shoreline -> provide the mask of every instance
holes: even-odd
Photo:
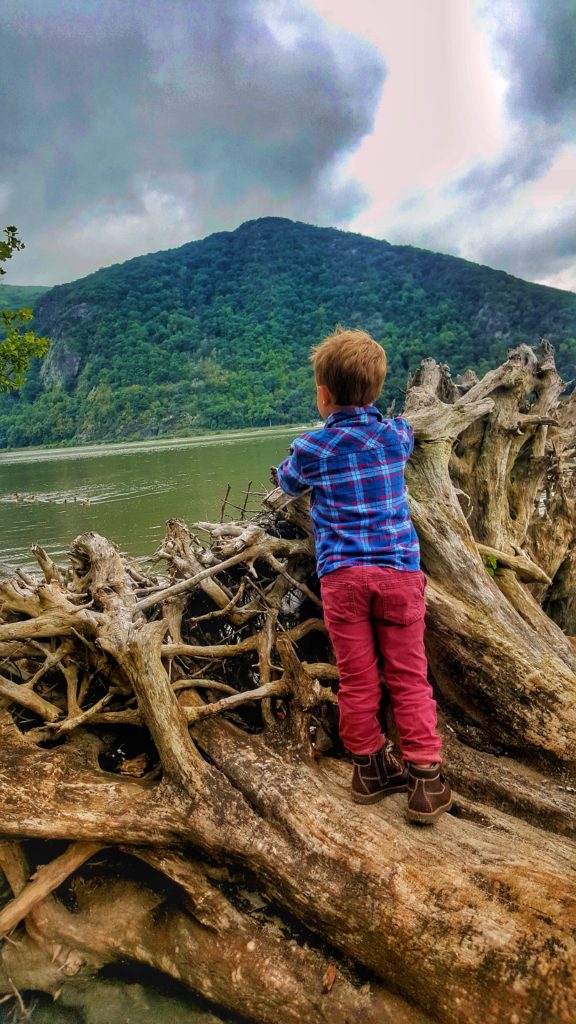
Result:
[[[312,429],[320,425],[319,420],[307,423],[270,425],[263,427],[247,427],[230,430],[214,430],[192,435],[176,435],[118,441],[101,441],[69,443],[64,442],[42,445],[0,449],[0,465],[16,461],[26,461],[26,455],[33,458],[73,452],[87,456],[91,454],[98,455],[115,454],[129,447],[136,451],[144,451],[165,447],[190,447],[213,444],[220,440],[231,443],[245,438],[250,439],[258,435],[270,437],[280,434],[294,432],[295,436],[304,429]]]

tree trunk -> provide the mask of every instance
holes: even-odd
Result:
[[[155,577],[95,533],[73,541],[69,569],[58,567],[37,547],[42,580],[22,574],[0,586],[1,821],[0,863],[12,895],[0,912],[0,931],[12,934],[1,950],[0,989],[58,989],[117,960],[137,960],[178,979],[213,1003],[255,1022],[387,1022],[567,1022],[575,1019],[573,776],[576,733],[576,649],[563,629],[574,631],[575,543],[574,398],[563,399],[550,348],[545,342],[538,355],[523,346],[479,383],[470,375],[453,384],[445,368],[426,360],[409,387],[405,414],[414,426],[417,445],[408,470],[411,506],[428,581],[427,640],[431,674],[440,704],[447,768],[457,791],[453,812],[430,831],[407,824],[402,795],[371,807],[353,805],[348,795],[350,768],[336,736],[337,673],[321,615],[306,504],[273,492],[252,522],[197,524],[193,533],[181,520],[169,520],[160,554],[169,566],[169,577]],[[42,845],[31,840],[59,840],[42,868]]]

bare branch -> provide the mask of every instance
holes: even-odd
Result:
[[[0,911],[0,938],[4,937],[40,903],[86,861],[103,848],[105,844],[90,842],[78,842],[70,845],[66,851],[49,864],[38,869],[32,879],[9,904]]]
[[[0,677],[0,695],[10,701],[28,709],[46,721],[54,722],[62,716],[63,712],[58,708],[35,693],[24,684],[17,684],[3,677]]]
[[[286,683],[281,679],[277,681],[268,683],[262,686],[224,698],[211,704],[185,708],[186,714],[189,724],[193,724],[198,720],[232,710],[242,705],[253,701],[257,701],[276,696],[281,696],[287,693]]]

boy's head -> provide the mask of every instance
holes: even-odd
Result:
[[[372,404],[379,396],[386,376],[387,364],[384,349],[365,332],[360,330],[337,328],[335,332],[327,337],[317,346],[312,349],[311,359],[313,364],[318,395],[318,404],[321,415],[339,406],[366,406]]]

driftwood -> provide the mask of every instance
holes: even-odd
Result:
[[[53,993],[117,960],[139,961],[179,980],[215,1004],[255,1022],[475,1022],[566,1022],[576,1015],[573,809],[576,714],[575,398],[564,398],[549,344],[536,353],[523,346],[480,382],[470,374],[453,383],[446,368],[426,360],[409,386],[405,414],[415,428],[416,446],[408,471],[411,504],[428,581],[427,653],[441,711],[447,768],[456,789],[455,809],[431,831],[406,824],[403,796],[366,808],[349,803],[349,767],[337,736],[337,671],[323,624],[305,499],[291,501],[275,490],[251,521],[195,524],[169,520],[156,567],[122,557],[113,544],[93,532],[73,541],[69,568],[56,566],[40,547],[34,548],[42,576],[24,574],[0,584],[0,822],[0,866],[4,875],[0,992],[37,989]]]

